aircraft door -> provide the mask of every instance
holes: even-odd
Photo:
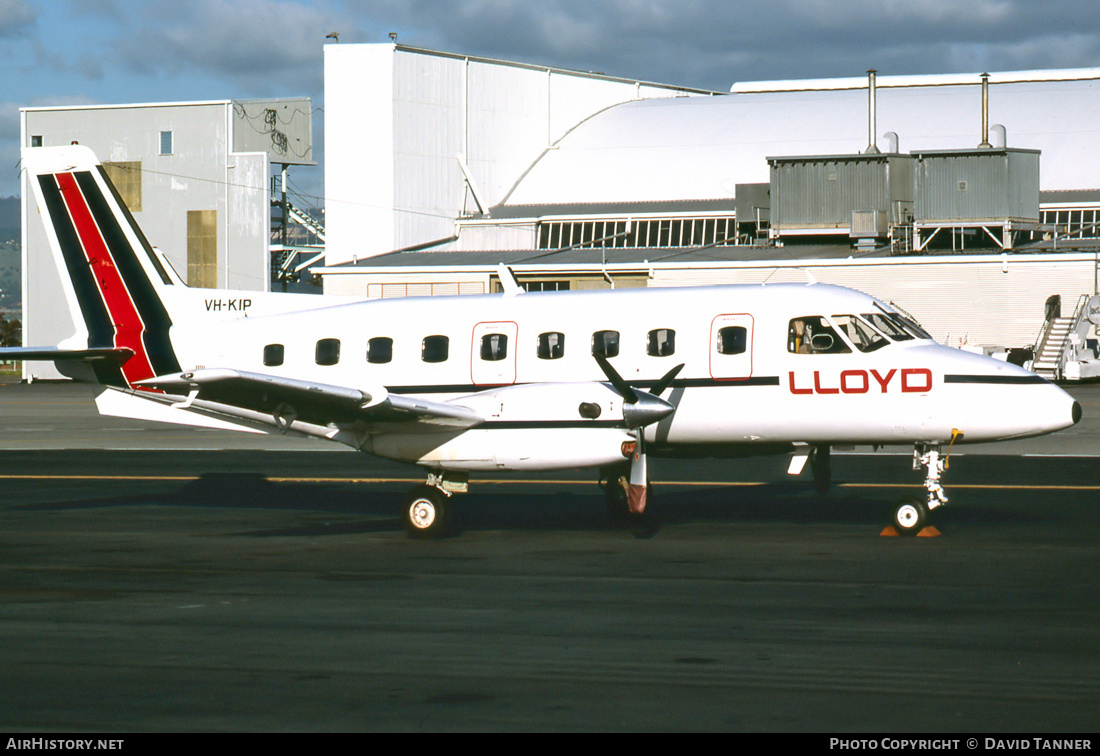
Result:
[[[710,338],[710,370],[712,378],[720,380],[745,380],[752,376],[752,356],[754,321],[750,314],[724,314],[716,317],[712,322]]]
[[[476,385],[510,385],[516,382],[516,357],[518,326],[515,322],[484,322],[476,325],[473,330],[471,354],[471,380]]]

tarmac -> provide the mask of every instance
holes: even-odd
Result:
[[[645,529],[609,516],[590,470],[472,480],[470,493],[455,500],[460,523],[455,537],[429,543],[406,539],[397,513],[404,491],[421,479],[419,471],[315,441],[158,426],[97,416],[85,386],[0,383],[0,722],[0,733],[69,733],[340,731],[763,731],[821,733],[953,733],[978,736],[1017,733],[1095,733],[1100,725],[1100,385],[1069,386],[1085,410],[1081,424],[1050,437],[954,450],[944,483],[951,500],[937,519],[940,538],[882,538],[883,508],[905,491],[921,491],[908,449],[834,454],[834,486],[823,498],[806,479],[786,476],[786,459],[654,461],[655,515]]]

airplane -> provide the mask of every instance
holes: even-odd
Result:
[[[299,434],[331,440],[367,453],[420,466],[427,478],[405,498],[403,520],[409,536],[431,538],[448,534],[454,494],[468,491],[469,473],[596,467],[610,507],[642,516],[646,510],[650,456],[726,458],[791,453],[788,473],[799,474],[809,462],[816,490],[828,490],[831,448],[841,445],[912,445],[915,469],[923,468],[925,496],[904,496],[892,507],[890,522],[900,534],[917,534],[948,499],[940,482],[951,445],[1028,437],[1066,429],[1081,420],[1081,406],[1062,389],[1015,365],[938,344],[900,309],[856,290],[813,282],[700,287],[525,293],[507,268],[499,269],[504,292],[484,295],[348,301],[306,295],[190,289],[145,237],[91,150],[77,146],[24,149],[23,160],[71,312],[81,314],[75,335],[57,346],[0,350],[9,359],[53,360],[63,374],[105,387],[95,400],[102,414],[253,432]]]

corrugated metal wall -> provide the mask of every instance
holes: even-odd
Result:
[[[1067,315],[1081,295],[1093,292],[1096,258],[1088,255],[1013,255],[940,258],[833,261],[805,261],[774,265],[756,263],[711,269],[656,269],[650,286],[693,286],[729,283],[807,282],[807,272],[820,282],[847,286],[895,303],[910,312],[938,340],[957,346],[964,337],[970,345],[1021,347],[1032,345],[1043,323],[1045,301],[1051,295],[1060,294]]]
[[[962,221],[1002,221],[1010,220],[1037,223],[1039,219],[1039,153],[1034,150],[1003,150],[921,153],[917,155],[917,193],[914,219],[918,223],[950,223]]]
[[[796,158],[771,158],[772,227],[778,231],[797,229],[849,229],[853,211],[874,210],[889,214],[894,202],[912,203],[913,193],[913,160],[910,156],[892,155],[854,155]]]

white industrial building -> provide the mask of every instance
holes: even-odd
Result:
[[[330,44],[325,47],[326,267],[318,268],[328,294],[375,297],[480,293],[494,290],[497,263],[509,263],[523,285],[537,289],[685,285],[813,279],[856,287],[909,309],[939,339],[967,345],[1035,346],[1058,296],[1068,317],[1096,287],[1100,170],[1089,160],[1100,140],[1100,69],[991,73],[984,119],[981,75],[878,77],[873,91],[866,78],[745,83],[717,92],[385,44]],[[211,176],[162,166],[157,108],[86,109],[97,121],[79,134],[71,117],[63,129],[42,129],[47,144],[80,140],[116,164],[142,159],[147,192],[164,189],[169,229],[148,233],[182,271],[189,242],[183,211],[219,209],[219,223],[245,207],[263,207],[263,219],[242,215],[234,225],[254,227],[256,243],[219,235],[217,286],[268,286],[267,216],[270,152],[238,149],[236,139],[252,122],[235,120],[233,103],[208,104],[223,110],[206,121],[224,124],[193,137],[211,160]],[[69,334],[41,329],[32,310],[27,316],[27,343],[52,343]],[[30,144],[53,110],[24,110],[24,144]],[[30,260],[23,267],[38,287],[56,284]],[[156,221],[141,211],[135,217],[147,229]],[[261,192],[263,199],[243,201],[244,191]]]
[[[1089,158],[1100,141],[1100,69],[991,73],[984,117],[982,75],[877,77],[873,98],[867,78],[733,84],[729,93],[689,90],[381,44],[328,46],[325,55],[328,267],[321,269],[327,293],[367,296],[474,293],[494,290],[496,263],[507,262],[525,284],[541,289],[604,286],[666,286],[813,278],[853,286],[907,307],[938,337],[958,344],[1034,346],[1052,295],[1060,297],[1069,316],[1084,294],[1096,293],[1100,171]],[[811,215],[848,190],[838,217],[784,225],[777,216],[776,172],[791,162],[800,163]],[[865,207],[844,180],[851,165],[880,161],[886,156],[915,178],[897,181],[881,207]],[[865,217],[873,229],[858,247]]]
[[[269,291],[271,278],[272,165],[314,165],[312,150],[311,100],[307,98],[64,107],[21,108],[21,141],[26,147],[83,144],[94,151],[147,237],[164,253],[183,279],[195,287],[252,291]],[[26,177],[23,186],[23,336],[25,344],[54,344],[74,334],[73,316],[60,303],[60,282]],[[60,377],[50,362],[25,363],[25,378]]]

